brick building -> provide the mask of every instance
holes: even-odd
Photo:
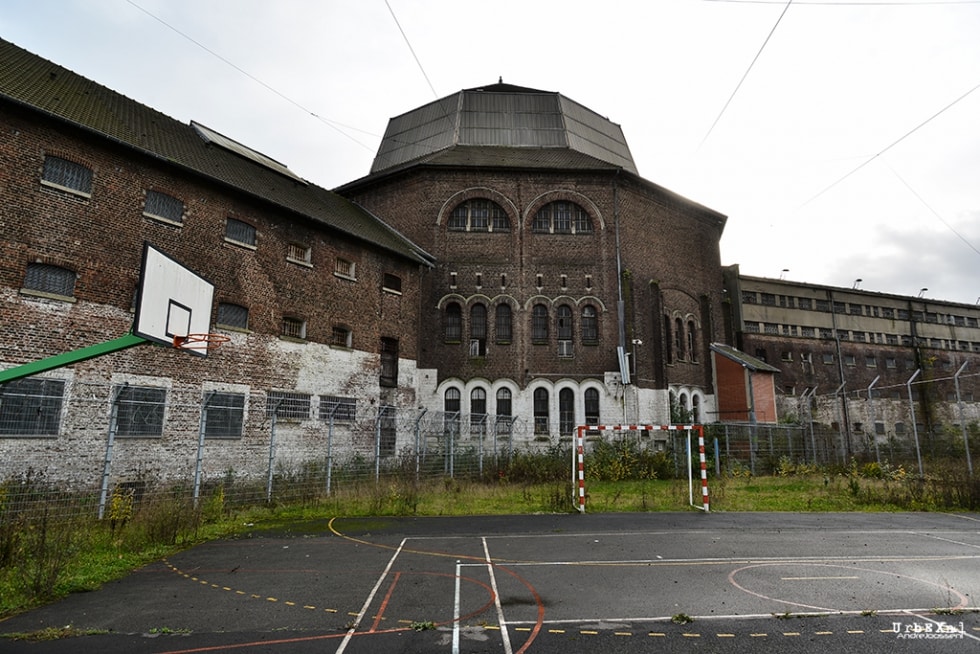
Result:
[[[114,464],[119,475],[184,475],[193,465],[199,410],[181,419],[177,405],[195,406],[217,396],[223,404],[207,413],[211,474],[234,468],[244,474],[261,471],[261,444],[250,433],[267,440],[271,415],[276,413],[280,451],[301,460],[322,449],[322,440],[310,438],[310,425],[340,407],[344,420],[376,420],[380,410],[414,409],[420,271],[430,266],[432,257],[373,215],[336,194],[303,180],[283,165],[198,123],[183,124],[11,44],[0,40],[0,159],[3,171],[0,198],[0,368],[8,368],[117,338],[130,330],[143,245],[146,241],[215,284],[213,326],[231,340],[204,359],[157,346],[136,347],[0,386],[0,459],[22,469],[25,455],[36,468],[59,469],[70,477],[88,481],[101,475],[111,396],[122,402]],[[394,452],[403,434],[385,433],[383,452]],[[67,408],[99,396],[87,411]]]
[[[719,242],[726,218],[640,177],[620,126],[560,94],[500,83],[457,93],[391,119],[369,174],[335,190],[383,218],[435,257],[436,266],[422,273],[419,404],[467,416],[472,431],[521,419],[531,422],[537,437],[567,436],[583,422],[664,424],[671,421],[671,404],[690,420],[714,415],[709,344],[722,338]]]
[[[889,437],[906,438],[915,428],[921,433],[937,433],[964,424],[976,423],[980,417],[977,395],[980,366],[980,306],[924,298],[926,288],[915,296],[900,295],[853,289],[741,275],[736,264],[725,269],[725,285],[733,314],[726,342],[780,370],[776,377],[779,415],[789,419],[812,420],[839,428],[848,443],[856,443],[873,434],[879,441]],[[808,416],[807,407],[814,403],[816,412]]]

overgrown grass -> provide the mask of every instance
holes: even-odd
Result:
[[[328,496],[316,470],[309,468],[277,480],[277,493],[267,502],[262,489],[240,487],[230,478],[209,487],[196,503],[184,487],[169,487],[150,493],[147,488],[118,490],[112,494],[104,520],[95,519],[97,504],[89,497],[75,497],[55,491],[33,473],[0,485],[0,617],[8,616],[73,593],[94,589],[141,566],[198,543],[257,530],[325,530],[327,519],[336,516],[448,516],[576,512],[575,492],[567,466],[569,452],[556,449],[543,455],[518,455],[504,468],[477,480],[431,476],[422,481],[396,468],[378,481],[349,478]],[[841,511],[977,510],[980,506],[980,481],[937,465],[929,479],[916,479],[900,467],[868,463],[821,470],[780,460],[772,477],[754,477],[736,466],[729,475],[709,480],[711,511]],[[666,454],[641,452],[627,445],[603,450],[593,457],[586,486],[588,512],[689,511],[687,479],[669,479],[673,466]],[[695,501],[700,501],[700,485],[694,484]]]

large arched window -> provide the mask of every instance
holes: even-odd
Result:
[[[450,215],[447,226],[450,231],[493,232],[510,232],[510,223],[506,213],[499,205],[488,199],[477,198],[465,201],[457,206]]]
[[[548,339],[548,308],[543,304],[535,304],[532,310],[532,341],[538,343],[546,343]]]
[[[506,344],[511,342],[513,337],[512,328],[512,311],[511,306],[505,303],[501,303],[496,306],[495,313],[495,339],[498,344]]]
[[[573,356],[572,340],[573,334],[573,326],[572,309],[567,305],[561,305],[557,308],[556,315],[556,331],[558,342],[558,356],[563,357],[569,357]]]
[[[487,317],[486,305],[479,303],[472,305],[470,312],[470,356],[486,356],[486,351]]]
[[[696,424],[701,422],[701,400],[700,395],[696,394],[692,394],[692,401],[691,418],[692,422]]]
[[[453,342],[458,343],[462,338],[462,314],[460,305],[454,301],[446,305],[443,316],[444,324],[444,340],[447,342]]]
[[[590,344],[598,343],[598,336],[597,313],[595,307],[591,305],[586,305],[582,308],[581,315],[581,338],[583,343]]]
[[[559,431],[561,435],[566,436],[571,435],[575,426],[575,403],[574,392],[569,388],[564,388],[559,391]]]
[[[546,388],[536,388],[533,394],[534,434],[550,434],[549,419],[549,394]]]
[[[571,234],[589,234],[593,232],[591,219],[586,211],[580,206],[570,201],[556,201],[543,206],[534,217],[532,224],[532,231],[536,233]]]

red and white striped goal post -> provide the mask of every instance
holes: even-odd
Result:
[[[582,425],[577,427],[572,462],[573,478],[578,483],[577,508],[580,513],[584,513],[586,503],[584,467],[584,447],[585,431],[686,431],[688,440],[688,451],[690,451],[690,434],[693,430],[698,436],[698,442],[702,496],[702,507],[695,506],[693,499],[693,477],[690,464],[688,464],[690,505],[709,513],[709,496],[707,480],[707,465],[704,440],[704,433],[703,426],[699,424],[690,425]]]

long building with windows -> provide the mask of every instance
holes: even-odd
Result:
[[[980,419],[976,402],[980,369],[980,306],[950,302],[924,297],[926,289],[914,296],[909,296],[742,275],[736,264],[725,269],[725,288],[732,314],[727,339],[742,351],[776,368],[780,417],[808,420],[801,407],[809,404],[808,397],[825,398],[813,420],[840,428],[848,442],[860,442],[862,438],[906,437],[914,428],[930,433]]]

